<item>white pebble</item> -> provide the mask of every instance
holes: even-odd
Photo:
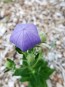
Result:
[[[54,66],[52,65],[49,66],[51,67],[49,68],[54,69]]]
[[[61,7],[65,7],[65,2],[61,2],[60,5]]]
[[[8,86],[9,87],[14,87],[14,82],[13,81],[9,81]]]
[[[55,0],[50,0],[50,3],[55,4],[58,2]]]
[[[49,61],[51,61],[55,59],[55,53],[51,52],[49,52],[47,57]]]
[[[5,34],[6,29],[5,25],[1,23],[0,26],[0,36],[3,36],[4,32]]]
[[[52,87],[51,81],[49,80],[47,80],[47,83],[48,87]]]
[[[5,12],[4,11],[6,10],[2,9],[0,13],[0,16],[3,17]]]
[[[24,87],[24,85],[21,85],[21,87]]]
[[[56,45],[61,45],[61,42],[60,41],[56,41]]]
[[[5,66],[3,66],[0,68],[0,72],[2,72],[5,68]]]
[[[57,82],[56,87],[64,87],[59,83],[58,84]]]

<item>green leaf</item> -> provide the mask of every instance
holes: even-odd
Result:
[[[43,80],[43,87],[48,87],[46,82],[47,81]]]
[[[34,65],[32,66],[34,67],[38,67],[42,65],[40,64],[44,64],[40,62],[44,62],[43,61],[42,57],[43,59],[43,54],[40,52],[37,57],[38,57],[35,61]]]
[[[38,74],[40,78],[41,76],[41,80],[43,78],[45,80],[49,79],[50,75],[54,72],[54,69],[50,69],[52,68],[48,67],[48,63],[44,60],[42,59],[38,61],[34,68],[36,72],[36,74]]]
[[[52,69],[47,66],[45,68],[43,67],[42,66],[39,72],[40,77],[42,78],[42,76],[44,80],[45,80],[49,79],[50,75],[54,72],[54,69]]]
[[[17,47],[15,47],[15,50],[20,54],[24,53]]]
[[[30,79],[28,76],[26,77],[21,77],[20,81],[23,82],[29,81]]]
[[[17,68],[14,73],[13,75],[18,76],[29,76],[30,74],[30,72],[28,68],[24,67],[20,68]]]
[[[28,87],[32,87],[32,86],[29,81]]]
[[[17,52],[21,54],[23,54],[23,59],[22,57],[23,64],[18,68],[13,68],[14,70],[14,74],[13,75],[17,76],[21,76],[21,77],[20,81],[23,82],[24,82],[28,81],[29,83],[28,87],[47,87],[47,85],[46,80],[50,78],[49,77],[53,72],[55,70],[51,69],[48,65],[48,62],[43,59],[43,51],[40,49],[39,49],[36,47],[30,50],[25,51],[27,52],[23,52],[18,48],[16,47]],[[11,68],[14,64],[12,60],[8,60],[7,65],[9,68],[9,69],[13,69]]]
[[[9,59],[8,58],[5,64],[6,68],[10,70],[15,68],[15,64],[13,60]]]
[[[38,73],[39,71],[42,72],[40,71],[46,68],[44,67],[46,67],[48,63],[45,61],[42,60],[38,61],[38,62],[35,67],[35,68],[37,71]],[[43,67],[43,68],[42,69],[42,67]]]
[[[27,60],[23,60],[23,65],[21,65],[25,67],[28,66]]]
[[[47,84],[45,80],[43,80],[36,74],[37,75],[33,75],[29,83],[30,87],[47,87]]]
[[[27,60],[25,55],[23,55],[23,60],[22,58],[23,64],[23,66],[28,66]]]
[[[39,56],[39,54],[38,52],[35,56],[36,61],[37,60]]]
[[[28,51],[24,52],[20,49],[17,47],[15,47],[15,50],[20,54],[24,54],[22,55],[26,58],[28,52],[26,52]]]

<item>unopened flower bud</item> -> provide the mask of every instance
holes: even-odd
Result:
[[[35,59],[33,54],[29,54],[27,57],[27,60],[29,64],[33,63],[33,62]]]
[[[40,32],[39,35],[42,43],[45,43],[46,41],[46,34],[44,32]]]

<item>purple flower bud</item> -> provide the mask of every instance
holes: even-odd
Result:
[[[10,38],[10,41],[16,45],[16,47],[20,48],[22,51],[26,51],[34,47],[35,45],[40,43],[41,41],[39,36],[38,33],[36,26],[33,24],[20,24],[16,25],[16,26]]]

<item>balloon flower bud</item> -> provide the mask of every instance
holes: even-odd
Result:
[[[46,41],[46,34],[44,32],[40,32],[39,35],[42,43],[45,43]]]
[[[35,25],[33,24],[17,24],[10,38],[10,41],[15,44],[15,46],[19,48],[23,51],[26,51],[32,48],[41,42],[40,37],[39,37],[37,29]]]
[[[35,59],[34,54],[30,54],[27,56],[27,60],[29,64],[32,64],[33,63]]]

